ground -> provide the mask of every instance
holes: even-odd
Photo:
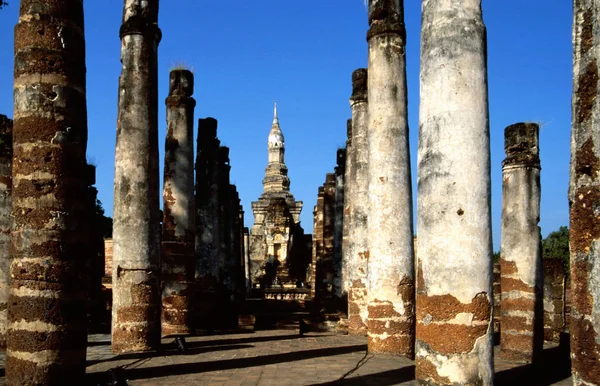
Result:
[[[187,338],[187,353],[178,352],[174,339],[163,339],[164,352],[160,353],[127,354],[118,356],[111,353],[110,334],[95,334],[89,336],[87,369],[89,385],[108,385],[114,375],[127,380],[127,385],[175,385],[179,386],[254,385],[381,385],[416,385],[414,378],[414,362],[401,357],[385,355],[371,355],[366,352],[367,344],[366,338],[328,333],[308,333],[301,337],[296,330],[271,330],[242,333],[238,332],[196,336]],[[544,371],[534,378],[538,384],[568,386],[572,385],[568,362],[568,353],[555,346],[547,346],[544,353]],[[524,378],[529,370],[527,366],[514,365],[501,360],[496,350],[496,385],[529,385],[535,383]],[[0,384],[4,385],[4,369],[0,373]],[[0,356],[0,366],[4,366],[4,352]]]

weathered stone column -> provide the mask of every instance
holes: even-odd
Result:
[[[333,291],[336,301],[336,310],[344,310],[348,307],[341,303],[347,300],[347,294],[344,294],[342,283],[344,279],[342,271],[342,243],[343,237],[344,203],[346,148],[341,148],[337,150],[336,157],[337,166],[335,168],[335,183],[334,206],[333,252]]]
[[[349,257],[351,254],[352,243],[349,237],[350,224],[351,218],[351,197],[350,186],[347,182],[344,187],[344,219],[342,231],[342,274],[344,278],[342,285],[342,292],[348,292],[351,284],[348,276],[349,274]],[[352,136],[352,119],[348,119],[346,123],[347,129],[346,152],[346,167],[344,180],[348,182],[352,180],[352,152],[353,150],[351,142]]]
[[[87,332],[87,266],[90,256],[87,248],[88,234],[86,159],[87,127],[85,49],[83,14],[83,2],[79,0],[43,1],[21,0],[19,20],[15,27],[14,106],[12,181],[12,214],[11,277],[8,304],[6,385],[84,385]]]
[[[219,172],[218,154],[220,142],[217,138],[217,120],[211,117],[198,120],[197,154],[196,161],[196,226],[197,230],[195,248],[197,257],[195,274],[197,289],[195,304],[195,319],[197,324],[210,329],[214,327],[218,304],[217,294],[222,287],[220,275],[223,265],[220,253],[220,231]]]
[[[163,203],[163,224],[161,246],[162,255],[161,259],[162,315],[161,320],[163,336],[178,334],[188,334],[190,330],[190,311],[195,271],[195,225],[193,132],[195,100],[191,97],[193,93],[194,80],[192,72],[187,70],[174,70],[170,72],[169,95],[166,99],[167,135],[165,146]]]
[[[410,358],[414,356],[414,263],[412,193],[408,133],[405,43],[404,9],[402,0],[370,0],[369,5],[369,29],[367,39],[369,48],[368,101],[368,145],[369,185],[368,189],[369,213],[367,222],[368,236],[368,348],[369,352],[384,352],[404,355]]]
[[[557,258],[543,258],[544,280],[544,341],[560,342],[561,333],[565,331],[566,322],[565,317],[565,296],[566,276],[564,264],[562,260]]]
[[[158,121],[157,48],[162,34],[157,26],[158,14],[158,0],[124,0],[123,23],[120,29],[122,73],[119,79],[119,90],[117,134],[115,161],[113,244],[113,274],[112,349],[115,353],[152,350],[159,346],[161,329],[160,322],[159,244],[160,234],[159,207],[158,134]]]
[[[352,175],[347,175],[346,185],[350,187],[345,196],[352,204],[352,210],[348,219],[349,234],[352,241],[352,248],[347,256],[347,266],[348,298],[348,329],[350,334],[366,335],[368,318],[367,311],[367,296],[368,290],[367,269],[369,254],[367,221],[369,210],[369,203],[368,186],[369,182],[368,169],[369,156],[368,149],[368,112],[367,69],[356,69],[352,75],[352,94],[350,101],[352,112],[352,140],[352,144],[349,161],[352,165]]]
[[[539,147],[539,126],[534,123],[518,123],[505,128],[505,145],[506,157],[502,165],[503,194],[502,199],[501,252],[501,356],[509,360],[525,363],[531,363],[538,358],[543,348],[543,284],[540,231],[538,225],[540,214],[540,170]]]
[[[600,225],[598,209],[600,204],[600,99],[598,94],[600,31],[598,20],[600,16],[600,0],[579,0],[574,2],[573,42],[574,60],[572,114],[571,154],[569,200],[570,204],[570,225],[571,285],[572,301],[570,327],[572,372],[574,385],[600,385]]]
[[[419,146],[418,151],[418,239],[416,377],[422,383],[435,385],[464,384],[490,385],[493,381],[493,330],[491,322],[492,296],[492,252],[490,198],[490,156],[486,54],[486,35],[480,0],[458,1],[423,0],[422,7]]]
[[[6,350],[6,344],[7,312],[10,284],[10,263],[9,248],[11,241],[12,220],[11,215],[12,177],[12,130],[13,122],[4,115],[0,115],[0,350]]]

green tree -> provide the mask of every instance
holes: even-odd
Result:
[[[547,237],[542,240],[542,254],[543,258],[557,258],[562,260],[568,272],[570,258],[569,251],[569,230],[567,226],[562,226],[556,231],[549,233]]]
[[[101,200],[96,199],[96,212],[95,210],[96,218],[96,222],[98,229],[100,229],[104,238],[112,238],[113,221],[112,217],[105,216],[105,211],[102,206]]]

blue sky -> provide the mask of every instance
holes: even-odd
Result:
[[[305,203],[300,220],[307,233],[312,233],[312,212],[318,188],[335,166],[336,149],[345,143],[346,119],[350,117],[351,72],[367,65],[367,12],[362,0],[222,0],[218,1],[192,0],[162,1],[158,22],[164,35],[159,47],[159,154],[164,157],[165,115],[164,100],[168,92],[168,70],[182,63],[195,72],[195,118],[211,116],[219,120],[218,134],[222,144],[231,147],[231,181],[237,185],[245,210],[245,225],[252,226],[251,202],[259,197],[267,160],[267,136],[271,125],[273,101],[277,99],[280,123],[286,139],[286,158],[294,196]],[[488,45],[492,170],[492,205],[494,249],[499,249],[501,202],[501,162],[504,157],[503,133],[505,126],[522,121],[541,123],[540,140],[542,171],[541,228],[544,235],[568,223],[568,186],[572,65],[571,41],[572,3],[566,0],[483,0],[484,16],[488,32]],[[87,95],[89,130],[88,159],[97,164],[97,182],[99,197],[108,213],[112,213],[118,77],[120,73],[118,32],[122,14],[123,0],[86,1],[84,5],[87,52]],[[415,191],[419,92],[420,0],[405,0],[405,20],[407,28],[407,66],[411,157]],[[0,12],[0,113],[12,117],[13,28],[18,16],[18,0],[9,0],[9,6]]]

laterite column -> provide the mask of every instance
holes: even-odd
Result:
[[[598,23],[600,16],[600,0],[578,0],[574,2],[573,43],[573,83],[571,153],[569,199],[570,203],[570,274],[572,299],[570,324],[571,360],[574,385],[600,385],[600,215],[598,211],[600,207],[600,99],[598,94],[599,78],[600,27]]]
[[[87,142],[86,79],[83,2],[79,0],[49,0],[43,1],[21,0],[20,15],[15,32],[13,157],[12,162],[12,215],[13,221],[7,339],[6,366],[6,385],[83,385],[85,376],[87,331],[87,268],[90,256],[88,251],[87,178],[86,146]]]
[[[349,284],[348,291],[348,330],[350,334],[365,335],[367,328],[367,295],[368,291],[367,266],[369,254],[368,249],[368,238],[367,221],[369,210],[368,186],[369,182],[368,169],[368,112],[367,69],[356,69],[352,74],[352,95],[350,99],[352,114],[352,141],[351,162],[353,166],[352,174],[346,184],[352,187],[347,192],[347,199],[352,202],[352,210],[349,215],[348,224],[349,234],[353,241],[353,247],[347,256],[348,276],[347,280]]]
[[[117,133],[115,161],[113,245],[113,269],[112,350],[116,353],[153,350],[159,346],[161,333],[160,318],[160,308],[161,302],[159,276],[160,265],[159,254],[160,244],[158,145],[158,121],[157,48],[162,34],[157,26],[158,12],[158,0],[124,0],[123,23],[120,29],[122,70],[119,83]]]
[[[481,0],[422,0],[420,103],[418,163],[417,280],[416,378],[420,383],[431,385],[471,384],[490,385],[493,381],[493,327],[491,322],[493,298],[492,290],[493,272],[490,200],[490,158],[486,42],[486,32],[482,17]]]
[[[501,264],[501,356],[506,359],[523,363],[531,363],[538,358],[543,348],[543,274],[540,232],[538,225],[540,214],[540,170],[539,147],[539,126],[534,123],[518,123],[505,128],[505,145],[506,157],[502,165],[502,193]]]
[[[369,51],[367,88],[368,96],[368,155],[369,177],[368,196],[369,208],[367,224],[368,236],[368,352],[401,354],[409,358],[414,357],[414,259],[412,195],[408,132],[406,70],[405,46],[406,37],[403,0],[370,0],[369,5],[369,29],[367,36]]]
[[[162,254],[161,259],[162,321],[162,336],[188,334],[190,330],[190,311],[195,271],[195,219],[193,129],[195,100],[191,97],[193,93],[194,80],[192,72],[187,70],[174,70],[170,72],[169,95],[166,100],[167,135],[165,145],[163,204]]]

